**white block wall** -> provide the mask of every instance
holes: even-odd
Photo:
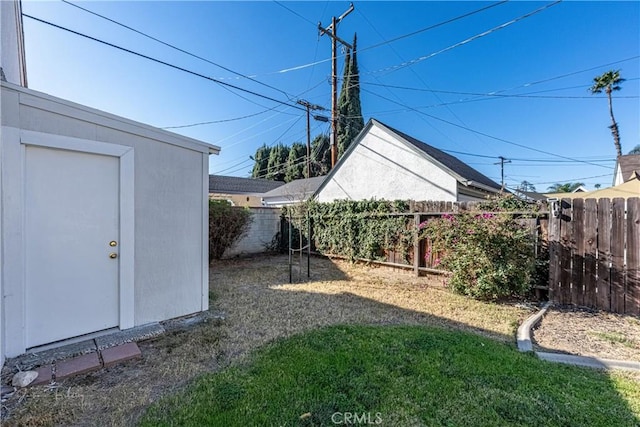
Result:
[[[261,253],[266,251],[266,247],[280,230],[280,220],[281,210],[276,208],[249,208],[253,216],[253,222],[249,231],[246,236],[235,244],[225,252],[223,258],[228,258],[251,254]]]

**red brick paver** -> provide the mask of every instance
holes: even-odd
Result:
[[[38,372],[38,377],[29,385],[42,385],[49,384],[52,379],[52,365],[48,364],[50,365],[45,365],[37,368],[35,371]]]
[[[70,376],[87,373],[101,368],[102,365],[97,353],[94,352],[66,360],[56,363],[56,381]]]
[[[136,358],[141,357],[141,352],[136,343],[131,342],[128,343],[109,348],[101,351],[102,358],[104,362],[104,368],[109,367],[121,362],[132,359]]]

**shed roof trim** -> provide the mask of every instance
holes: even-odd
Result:
[[[206,142],[174,133],[163,129],[129,119],[110,113],[30,89],[6,82],[0,82],[2,87],[19,93],[19,103],[30,107],[54,111],[58,114],[78,119],[85,120],[104,126],[170,144],[211,154],[219,154],[220,147]]]

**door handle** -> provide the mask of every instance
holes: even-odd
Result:
[[[117,246],[117,241],[113,240],[109,242],[109,244],[112,248],[113,247]]]
[[[113,259],[117,258],[118,255],[115,253],[113,252],[109,254],[109,258]]]

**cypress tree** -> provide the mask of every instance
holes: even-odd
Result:
[[[288,158],[289,154],[289,148],[281,143],[278,143],[276,146],[272,147],[268,161],[266,179],[274,180],[279,181],[283,181],[285,177],[285,172]]]
[[[253,158],[255,163],[254,164],[252,172],[252,178],[263,178],[266,176],[268,164],[271,148],[264,144],[257,149],[255,154]]]
[[[294,180],[303,178],[306,170],[306,146],[297,142],[290,147],[289,152],[284,180],[286,183]]]
[[[345,69],[342,88],[338,102],[338,138],[337,145],[339,158],[343,155],[358,134],[364,128],[364,121],[362,115],[360,96],[359,70],[357,60],[357,36],[354,33],[353,52],[348,51],[345,60]]]
[[[348,115],[351,119],[351,130],[353,137],[349,143],[349,145],[364,127],[364,120],[362,114],[360,95],[360,85],[359,70],[357,60],[357,34],[354,34],[352,61],[350,69],[350,99],[348,111]]]
[[[326,175],[330,171],[331,165],[330,142],[330,138],[324,134],[320,134],[314,138],[311,144],[312,157],[311,162],[311,176],[313,177]],[[306,175],[306,167],[305,169],[305,177]]]

